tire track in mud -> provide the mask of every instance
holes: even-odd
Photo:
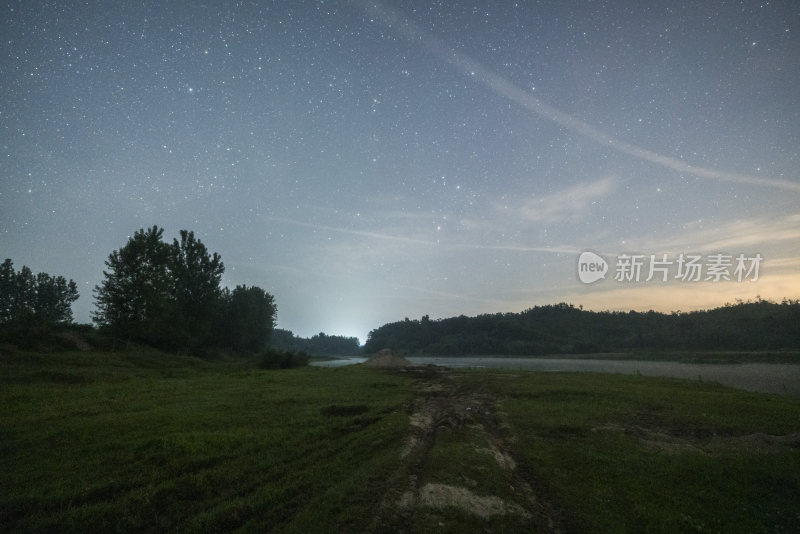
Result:
[[[427,366],[396,370],[417,379],[415,386],[417,395],[406,407],[410,417],[410,424],[395,472],[389,481],[389,489],[383,498],[368,532],[408,532],[415,515],[423,510],[454,508],[485,520],[498,515],[519,518],[521,529],[527,532],[564,532],[559,512],[535,492],[531,484],[520,471],[507,445],[508,438],[504,437],[497,420],[495,404],[496,400],[484,394],[459,390],[450,369]],[[480,433],[486,444],[485,452],[494,457],[497,467],[510,482],[509,487],[513,499],[474,493],[473,488],[480,492],[482,485],[480,481],[469,480],[469,487],[428,482],[424,484],[426,463],[439,435],[466,425]]]

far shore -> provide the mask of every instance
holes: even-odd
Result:
[[[529,355],[503,354],[432,354],[397,351],[407,357],[458,358],[517,358],[540,359],[613,360],[634,361],[666,361],[686,363],[723,364],[750,363],[792,363],[800,364],[800,350],[778,349],[776,350],[750,351],[642,351],[620,352],[551,354]],[[331,361],[364,358],[371,356],[366,354],[336,355],[314,355],[310,361]]]

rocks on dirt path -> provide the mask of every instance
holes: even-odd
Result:
[[[408,403],[409,427],[395,473],[389,478],[389,488],[377,509],[372,525],[366,531],[370,533],[405,532],[415,522],[415,518],[431,518],[442,511],[449,509],[487,521],[497,516],[511,516],[525,531],[546,532],[563,532],[560,512],[535,492],[529,481],[518,468],[507,443],[512,437],[504,436],[498,426],[495,403],[496,399],[459,387],[449,369],[415,367],[402,372],[427,371],[414,375],[416,396]],[[452,484],[429,476],[430,457],[439,437],[462,428],[469,428],[476,438],[463,443],[463,447],[486,452],[496,463],[498,471],[490,476],[505,478],[509,485],[502,497],[483,487],[481,481],[466,478],[466,486]],[[393,353],[381,351],[376,358],[384,354],[382,361],[393,357]]]

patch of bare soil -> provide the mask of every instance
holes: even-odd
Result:
[[[419,377],[416,387],[418,395],[407,407],[410,415],[410,424],[400,456],[398,467],[390,481],[391,488],[384,497],[369,532],[406,532],[415,515],[430,510],[455,509],[485,520],[497,515],[517,517],[529,532],[563,532],[558,512],[551,505],[534,492],[530,483],[521,473],[498,427],[493,399],[470,392],[459,392],[451,381],[450,369],[427,367],[401,371]],[[507,474],[515,501],[481,491],[481,482],[463,477],[466,486],[461,486],[428,482],[424,483],[426,462],[440,432],[458,428],[465,424],[481,433],[487,443],[486,452],[494,458],[499,469]]]
[[[362,363],[363,365],[373,367],[387,367],[398,368],[414,366],[414,363],[408,360],[390,349],[383,349]]]
[[[467,488],[442,484],[428,483],[419,490],[417,499],[420,505],[433,507],[439,509],[450,507],[457,508],[465,512],[476,515],[484,519],[488,519],[494,515],[516,515],[529,518],[531,514],[527,510],[516,504],[507,502],[495,496],[479,496],[474,494]]]

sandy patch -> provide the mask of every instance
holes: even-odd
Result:
[[[390,349],[383,349],[365,361],[362,365],[373,367],[387,367],[398,368],[414,366],[414,363],[401,356]]]
[[[476,495],[466,488],[440,484],[428,483],[419,490],[419,504],[439,509],[453,507],[478,516],[487,519],[495,515],[516,515],[524,517],[530,517],[530,513],[518,505],[506,502],[498,497],[494,496],[480,496]]]

